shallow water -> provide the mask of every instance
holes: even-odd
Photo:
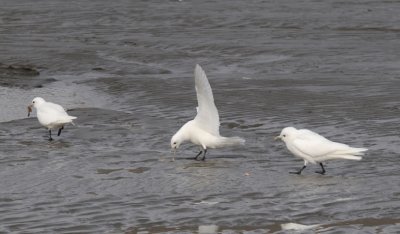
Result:
[[[201,233],[205,230],[222,233],[292,233],[289,223],[311,225],[301,232],[342,233],[397,233],[400,229],[399,145],[400,119],[400,31],[399,4],[394,1],[334,1],[329,2],[301,1],[201,1],[75,1],[5,1],[0,9],[0,97],[0,149],[0,233]],[[194,89],[193,70],[196,63],[202,64],[209,78],[221,119],[221,134],[228,136],[241,136],[247,140],[245,148],[210,150],[206,162],[190,160],[197,152],[197,148],[186,143],[173,161],[169,146],[169,139],[179,127],[195,115],[196,98]],[[284,126],[312,129],[333,140],[371,149],[362,161],[334,161],[326,163],[327,175],[323,176],[314,173],[318,166],[309,166],[300,177],[287,172],[301,168],[302,161],[291,156],[281,142],[272,141]],[[48,143],[46,130],[40,127],[35,117],[27,118],[26,106],[36,95],[65,106],[71,115],[77,116],[76,126],[67,126],[60,137]]]

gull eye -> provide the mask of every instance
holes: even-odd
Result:
[[[172,144],[176,145],[176,142],[175,142]]]
[[[286,137],[286,134],[284,134],[283,137]]]
[[[31,102],[34,103],[35,103],[35,101]]]

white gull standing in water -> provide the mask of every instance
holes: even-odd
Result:
[[[308,162],[315,164],[319,163],[321,167],[322,171],[316,171],[316,173],[325,174],[325,169],[322,162],[329,160],[336,159],[361,160],[363,153],[369,149],[363,148],[354,148],[344,144],[331,141],[320,135],[312,131],[305,129],[301,129],[299,130],[293,127],[285,127],[281,132],[275,139],[281,139],[286,145],[289,151],[297,157],[304,159],[304,165],[299,171],[290,173],[296,174],[300,174],[306,167]]]
[[[195,87],[197,94],[198,105],[196,117],[193,120],[189,121],[180,128],[171,139],[171,147],[175,152],[183,142],[190,141],[194,144],[200,146],[200,152],[194,157],[195,161],[203,152],[202,160],[205,160],[206,154],[208,148],[218,148],[227,146],[244,145],[245,140],[239,137],[224,137],[220,135],[219,130],[220,123],[218,111],[215,105],[212,90],[205,73],[198,63],[195,68]]]
[[[32,101],[28,108],[28,118],[33,107],[37,109],[37,116],[39,123],[45,127],[49,130],[49,141],[53,140],[51,133],[51,129],[58,129],[58,136],[60,136],[62,130],[65,124],[69,123],[73,124],[72,120],[76,119],[78,117],[69,116],[63,107],[57,104],[50,102],[46,102],[42,97],[35,97]]]

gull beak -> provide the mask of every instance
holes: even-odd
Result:
[[[27,115],[29,118],[31,111],[32,113],[32,109],[33,105],[32,104],[27,107],[28,111],[28,115]]]
[[[277,137],[274,137],[275,142],[277,140],[279,140],[283,137],[279,136],[275,136]]]

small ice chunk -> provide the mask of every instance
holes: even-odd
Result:
[[[206,201],[202,200],[202,201],[194,204],[199,205],[214,205],[220,203],[216,201]]]
[[[218,226],[216,225],[200,225],[198,229],[198,233],[201,234],[214,234],[218,232]]]
[[[284,223],[286,224],[281,224],[282,231],[283,230],[303,230],[312,229],[317,227],[321,225],[306,225],[294,223]]]

